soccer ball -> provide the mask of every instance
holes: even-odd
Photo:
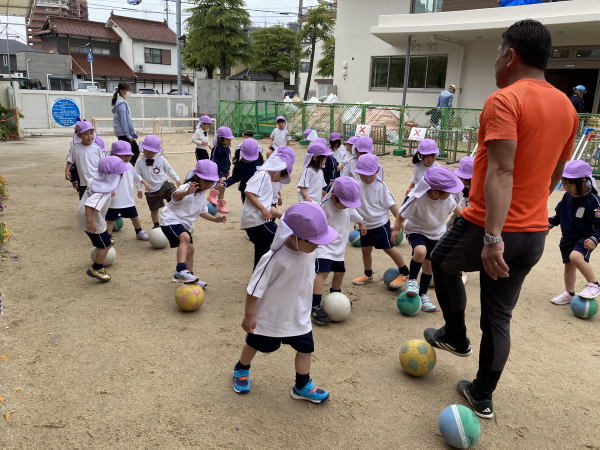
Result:
[[[480,423],[474,413],[468,408],[462,405],[451,405],[444,409],[439,417],[438,424],[440,432],[442,436],[448,444],[456,448],[466,449],[475,445],[479,438],[481,433]]]
[[[162,228],[153,228],[149,234],[149,242],[151,246],[158,249],[163,248],[167,246],[169,242],[161,229]]]
[[[412,376],[420,377],[426,375],[434,369],[436,362],[436,353],[432,346],[424,340],[415,339],[407,342],[402,348],[399,355],[400,362],[404,370]]]
[[[104,266],[111,266],[114,262],[116,256],[116,252],[113,247],[111,247],[108,252],[103,263]],[[92,262],[95,262],[97,254],[100,249],[95,247],[92,248],[91,256]]]
[[[411,316],[416,315],[420,311],[421,307],[421,300],[418,295],[414,296],[408,296],[405,290],[398,296],[397,301],[397,307],[400,312],[404,315]]]
[[[402,290],[402,291],[406,290],[406,283],[401,287],[392,287],[391,284],[400,274],[399,269],[396,267],[392,267],[394,268],[387,269],[383,276],[383,279],[384,283],[388,289],[393,290]]]
[[[349,241],[353,247],[360,247],[360,238],[361,236],[359,231],[358,230],[354,230],[349,233]]]
[[[594,317],[598,311],[598,303],[594,298],[590,299],[583,298],[579,296],[575,296],[571,301],[570,307],[574,315],[580,318],[586,319]]]
[[[399,237],[392,243],[396,246],[403,242],[403,234],[400,230],[399,232]]]
[[[113,231],[118,231],[122,229],[124,225],[124,223],[123,218],[119,216],[115,221],[113,227]]]
[[[351,309],[351,305],[349,300],[344,294],[337,292],[333,292],[324,297],[322,301],[322,307],[332,321],[337,322],[345,320],[349,316]]]
[[[209,202],[208,205],[208,213],[216,217],[216,216],[218,212],[218,207]]]
[[[192,224],[190,229],[189,231],[190,235],[193,235],[194,233],[194,224]]]
[[[203,303],[204,299],[204,294],[203,290],[199,285],[194,283],[188,284],[182,284],[177,290],[175,296],[175,300],[177,304],[182,310],[189,311],[194,311],[198,309]]]

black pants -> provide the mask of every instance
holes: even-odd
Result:
[[[87,188],[87,186],[83,186],[79,185],[77,189],[80,201],[83,196]]]
[[[196,148],[195,150],[195,154],[197,161],[202,160],[209,159],[209,157],[208,153],[206,149]]]
[[[262,256],[269,251],[277,230],[277,225],[273,222],[267,222],[263,224],[255,227],[245,229],[251,242],[255,245],[254,266],[255,269]]]
[[[118,140],[122,140],[125,141],[130,142],[132,151],[134,155],[133,155],[131,160],[130,162],[135,168],[135,165],[140,153],[139,147],[136,141],[135,140],[129,141],[129,139],[125,136],[117,136]]]
[[[493,280],[484,269],[481,257],[483,246],[484,229],[460,217],[439,241],[431,256],[436,295],[446,323],[446,337],[453,342],[463,342],[467,336],[464,315],[467,300],[465,288],[461,278],[461,272],[480,272],[480,297],[481,309],[480,326],[482,333],[479,357],[479,368],[472,393],[476,399],[491,399],[510,352],[510,321],[525,278],[542,256],[545,242],[546,232],[514,233],[502,233],[505,244],[504,258],[509,268],[509,277]]]

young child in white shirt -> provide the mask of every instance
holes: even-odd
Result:
[[[409,271],[400,252],[394,248],[389,216],[389,211],[396,217],[398,213],[398,207],[387,187],[383,182],[377,179],[380,168],[377,156],[370,154],[366,154],[359,157],[355,171],[360,177],[360,199],[361,205],[358,209],[358,213],[362,216],[364,225],[367,231],[360,239],[364,268],[364,275],[352,281],[357,285],[363,285],[374,281],[372,266],[372,253],[373,247],[383,250],[394,262],[399,270],[399,276],[391,283],[391,287],[401,287],[407,283],[409,278]]]
[[[436,161],[436,157],[439,156],[439,150],[434,140],[430,139],[423,139],[419,144],[417,149],[414,153],[412,161],[415,166],[411,182],[405,194],[407,196],[421,179],[428,168],[434,167],[439,165]],[[406,202],[407,198],[403,201]]]
[[[299,202],[306,201],[311,201],[316,203],[320,202],[324,194],[324,189],[326,186],[323,170],[325,164],[328,156],[333,154],[323,142],[315,141],[307,148],[307,154],[311,156],[300,175],[297,189]]]
[[[209,145],[208,131],[212,123],[212,119],[207,115],[204,115],[199,118],[198,123],[194,134],[192,138],[192,142],[196,144],[196,148],[195,153],[197,161],[204,159],[209,159],[208,150],[213,148]]]
[[[280,146],[287,146],[289,141],[291,141],[291,137],[288,132],[287,128],[288,124],[286,119],[283,115],[276,118],[276,128],[272,132],[270,136],[270,141],[269,148],[266,153],[267,160],[273,152]]]
[[[269,250],[261,259],[248,285],[244,318],[241,326],[247,334],[240,358],[234,368],[234,392],[246,395],[250,390],[249,368],[256,352],[269,353],[276,351],[282,344],[289,345],[297,352],[295,360],[296,382],[291,392],[292,399],[305,400],[318,404],[324,402],[330,397],[327,392],[315,387],[310,377],[311,356],[314,351],[311,318],[311,296],[314,279],[315,250],[321,245],[327,245],[334,241],[338,234],[332,227],[328,226],[325,214],[319,206],[313,203],[304,202],[291,205],[282,217],[281,222]]]
[[[89,183],[79,203],[78,214],[78,225],[89,237],[94,247],[99,248],[93,265],[85,272],[88,276],[96,278],[102,282],[108,282],[112,278],[105,271],[103,264],[107,254],[111,246],[111,242],[104,217],[111,204],[112,193],[117,190],[122,178],[122,174],[128,171],[132,166],[124,162],[116,156],[109,156],[99,161],[98,170],[94,176],[88,180]]]
[[[430,257],[433,250],[438,241],[446,231],[446,222],[450,213],[460,214],[460,208],[451,194],[461,192],[464,187],[463,183],[457,179],[453,172],[445,166],[435,166],[425,171],[424,175],[401,208],[396,218],[392,239],[398,239],[399,231],[403,229],[413,250],[413,254],[410,264],[410,277],[407,287],[407,296],[419,296],[421,300],[421,310],[428,312],[435,312],[436,308],[427,295],[428,289],[433,275]],[[423,271],[419,284],[416,279],[422,267]],[[406,225],[402,223],[407,220]]]
[[[147,182],[150,187],[145,193],[147,202],[151,213],[151,217],[153,224],[153,228],[159,227],[159,211],[164,205],[164,201],[170,202],[172,194],[177,190],[174,185],[167,180],[167,173],[176,183],[178,189],[181,185],[180,179],[172,168],[162,154],[163,151],[160,138],[153,135],[148,135],[145,140],[140,143],[140,148],[143,153],[138,160],[134,170]],[[137,183],[137,190],[141,192],[141,183]]]
[[[193,241],[190,231],[194,221],[199,217],[215,223],[226,223],[226,216],[213,217],[208,211],[207,201],[205,191],[214,187],[219,180],[217,164],[209,160],[201,160],[196,163],[194,170],[189,173],[185,183],[174,192],[171,200],[161,212],[161,228],[168,240],[171,248],[177,248],[177,263],[174,278],[185,283],[199,282],[199,278],[193,274],[193,264],[194,248]],[[207,284],[203,282],[199,283],[203,286]]]
[[[79,181],[77,188],[79,194],[79,198],[81,199],[89,183],[96,173],[98,169],[98,163],[104,156],[104,154],[99,146],[95,143],[96,133],[94,128],[90,121],[78,121],[75,127],[75,133],[73,137],[73,142],[67,160],[65,171],[65,178],[70,181],[72,176],[71,169],[73,165],[77,165],[77,173]]]
[[[343,278],[346,270],[344,262],[346,242],[348,238],[351,221],[357,223],[363,235],[368,233],[356,208],[361,207],[359,182],[350,177],[341,177],[334,180],[330,193],[319,203],[326,215],[328,224],[338,232],[337,238],[330,244],[321,246],[316,250],[317,256],[315,267],[316,276],[313,289],[312,317],[318,324],[325,324],[330,322],[330,318],[321,306],[323,286],[330,272],[334,272],[330,292],[341,292]]]
[[[367,136],[360,136],[352,146],[351,154],[344,166],[341,172],[340,176],[350,176],[354,178],[359,182],[361,178],[360,175],[355,170],[360,156],[367,154],[372,154],[374,151],[374,147],[372,139]],[[379,165],[379,170],[377,174],[377,180],[383,181],[383,170]]]
[[[272,210],[274,218],[273,220],[280,218],[281,214],[277,211],[277,207],[283,205],[283,200],[281,195],[281,191],[283,187],[283,182],[273,182],[273,189]],[[288,159],[292,161],[292,167],[295,162],[296,156],[292,148],[288,146],[279,146],[277,150],[272,154],[277,155],[275,154],[287,155]]]

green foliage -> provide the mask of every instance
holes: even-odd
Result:
[[[325,40],[322,47],[322,55],[321,59],[317,63],[317,68],[318,70],[316,74],[325,77],[333,77],[334,73],[335,47],[335,37],[330,37]]]
[[[254,69],[260,72],[266,72],[274,76],[274,79],[280,76],[278,72],[292,72],[299,70],[302,47],[298,38],[297,32],[280,25],[262,28],[252,32],[252,48]]]
[[[193,14],[186,20],[187,40],[182,57],[183,62],[187,67],[199,70],[206,68],[210,73],[217,67],[221,68],[221,79],[225,79],[227,68],[234,67],[237,60],[248,64],[251,60],[251,45],[247,30],[252,24],[249,13],[244,9],[246,5],[244,0],[191,0],[197,5],[187,10]]]

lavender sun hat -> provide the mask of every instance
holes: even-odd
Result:
[[[119,140],[111,144],[111,151],[110,149],[111,154],[116,156],[118,155],[123,156],[128,155],[132,156],[134,155],[131,149],[131,145],[130,143],[126,141]]]
[[[163,149],[161,143],[161,139],[154,135],[147,135],[145,140],[141,141],[139,146],[142,153],[144,150],[156,153],[158,154],[154,156],[162,155]]]
[[[431,139],[423,139],[419,144],[417,149],[416,151],[420,153],[418,154],[424,155],[428,155],[435,154],[439,157],[439,150],[437,146],[435,141]]]
[[[94,141],[95,144],[99,146],[104,153],[108,152],[109,150],[105,145],[104,140],[98,136]]]
[[[327,145],[320,140],[324,138],[320,138],[308,146],[307,153],[316,156],[329,156],[333,154],[327,146]]]
[[[304,139],[307,139],[308,137],[312,131],[312,129],[308,128],[305,131],[304,129],[303,135]]]
[[[592,175],[593,171],[592,167],[584,161],[580,160],[574,160],[566,163],[562,176],[564,178],[570,179],[587,178],[592,188],[597,192],[598,192],[596,181]]]
[[[115,191],[118,187],[120,183],[122,174],[132,168],[131,164],[126,163],[116,156],[109,156],[100,160],[98,164],[98,171],[91,181],[90,186],[91,190],[95,193],[109,193]]]
[[[345,206],[349,208],[358,208],[362,205],[359,198],[360,190],[358,182],[354,178],[345,176],[343,177],[338,177],[334,182],[331,191],[340,201]]]
[[[234,137],[232,133],[230,128],[226,127],[222,127],[218,128],[216,133],[216,137],[219,138],[233,139]]]
[[[292,163],[295,163],[296,159],[296,157],[295,153],[291,147],[287,146],[279,146],[276,152],[276,154],[283,155],[287,155],[292,161]]]
[[[372,154],[374,151],[373,141],[370,137],[366,136],[361,136],[358,140],[355,145],[356,149],[357,152],[364,153]]]
[[[217,164],[212,161],[208,160],[201,160],[196,163],[194,170],[193,168],[193,173],[200,178],[204,180],[218,182],[219,180],[218,172],[218,168]]]
[[[353,172],[367,176],[374,175],[379,169],[378,156],[371,154],[364,154],[358,158],[356,167]]]
[[[474,157],[466,156],[460,160],[458,168],[454,170],[454,174],[459,177],[465,179],[472,179],[473,169]]]
[[[257,141],[251,138],[244,140],[240,146],[240,155],[247,161],[254,161],[258,159],[260,152],[260,148]]]
[[[341,140],[341,136],[340,133],[334,132],[330,134],[329,139],[330,142],[333,141]]]
[[[212,124],[212,120],[209,116],[205,115],[204,115],[200,117],[196,126],[196,129],[199,129],[202,123],[203,124]]]

